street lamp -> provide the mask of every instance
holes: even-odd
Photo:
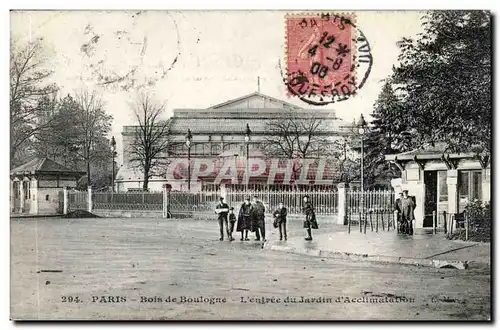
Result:
[[[192,136],[191,131],[192,130],[188,129],[188,132],[185,138],[185,142],[188,149],[188,191],[190,191],[191,172],[190,160],[191,156],[190,151],[192,140]]]
[[[361,222],[364,210],[364,136],[366,129],[367,123],[363,117],[362,113],[357,123],[358,131],[361,141],[361,183],[360,205],[361,209],[359,224],[360,228],[360,232],[362,232],[362,224]]]
[[[112,156],[112,192],[115,192],[115,166],[116,148],[116,141],[113,135],[111,140]]]
[[[246,153],[245,172],[245,190],[248,190],[248,180],[249,182],[248,172],[249,152],[249,144],[251,132],[248,122],[246,125],[245,138]]]

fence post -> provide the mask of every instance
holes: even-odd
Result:
[[[465,217],[465,240],[468,240],[469,236],[469,222],[468,217],[469,219],[467,212],[464,213]]]
[[[89,185],[87,189],[88,191],[88,212],[91,213],[92,211],[92,187],[90,186]]]
[[[394,229],[397,229],[397,233],[399,234],[398,217],[398,212],[396,209],[393,213],[393,219]]]
[[[338,201],[338,211],[337,224],[347,225],[347,192],[348,184],[342,182],[337,185],[338,191],[337,189]]]
[[[444,234],[447,234],[448,230],[447,229],[447,215],[446,211],[443,211],[443,220]]]
[[[65,216],[68,212],[68,192],[67,187],[64,187],[63,192],[63,213]]]
[[[163,218],[168,218],[169,214],[169,208],[171,185],[167,184],[164,184],[163,187],[162,191],[163,193],[163,205],[162,209],[163,211],[163,215],[162,213]]]
[[[436,211],[434,211],[432,212],[433,222],[433,231],[435,235],[437,232],[437,222]]]

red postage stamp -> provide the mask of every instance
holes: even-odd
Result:
[[[286,35],[287,41],[286,54],[287,58],[286,62],[287,86],[290,94],[298,96],[305,101],[316,99],[330,99],[342,97],[348,97],[354,93],[356,89],[355,64],[356,40],[356,30],[353,23],[354,18],[353,14],[349,15],[327,14],[320,14],[314,15],[309,14],[305,15],[286,15]]]

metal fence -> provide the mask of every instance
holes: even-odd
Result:
[[[68,191],[68,212],[78,210],[87,210],[88,208],[88,193],[84,191]]]
[[[169,207],[169,211],[174,214],[176,213],[197,212],[214,211],[217,203],[220,196],[220,192],[214,191],[206,191],[193,193],[180,191],[171,191],[170,194]]]
[[[366,191],[348,190],[346,196],[347,210],[351,213],[369,212],[370,210],[373,212],[381,212],[383,213],[388,212],[392,213],[394,209],[394,205],[395,197],[394,191],[390,190],[372,190]]]
[[[92,193],[92,209],[107,210],[157,210],[161,211],[163,208],[163,192],[146,192],[142,191],[140,192],[128,192],[124,193],[102,192],[98,192]]]
[[[251,197],[255,196],[265,204],[267,212],[271,212],[277,208],[279,203],[283,202],[288,211],[289,214],[302,214],[303,198],[308,195],[315,209],[316,214],[326,215],[327,214],[336,214],[338,211],[338,194],[336,190],[324,190],[299,191],[295,190],[275,191],[269,191],[259,190],[255,191],[251,190],[245,191],[228,191],[227,194],[226,200],[229,205],[239,209],[239,207],[244,201],[246,197]]]

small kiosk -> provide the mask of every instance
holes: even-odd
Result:
[[[10,191],[11,193],[11,213],[26,214],[53,214],[62,213],[63,196],[63,191],[65,187],[72,188],[76,187],[78,180],[85,175],[85,172],[71,170],[56,162],[47,158],[36,158],[10,171],[11,187]]]
[[[397,165],[402,174],[401,178],[392,180],[392,185],[397,194],[403,190],[408,190],[410,195],[415,196],[416,200],[415,219],[415,228],[433,227],[433,211],[437,213],[438,225],[442,225],[444,220],[443,213],[448,215],[462,213],[466,205],[469,201],[477,199],[489,203],[491,190],[490,181],[491,168],[488,155],[473,153],[447,153],[444,144],[437,143],[436,146],[398,154],[386,155],[385,159]]]

